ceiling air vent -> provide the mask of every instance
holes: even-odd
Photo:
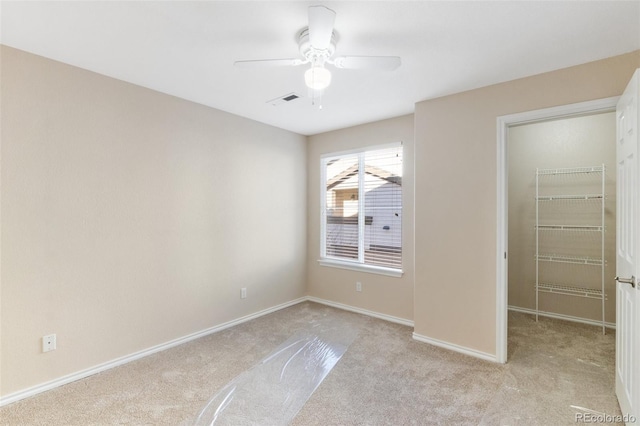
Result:
[[[266,102],[274,106],[277,106],[286,103],[288,103],[300,98],[301,96],[297,94],[292,92],[278,97],[268,101]]]

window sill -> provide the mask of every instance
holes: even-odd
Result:
[[[403,276],[403,270],[378,266],[368,265],[358,263],[341,261],[339,260],[325,258],[317,260],[321,266],[333,267],[363,272],[384,275],[398,278]]]

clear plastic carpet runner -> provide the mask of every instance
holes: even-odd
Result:
[[[357,330],[342,323],[334,318],[325,318],[310,324],[309,328],[297,333],[283,343],[257,365],[239,375],[225,386],[208,401],[196,420],[195,425],[199,426],[208,425],[286,425],[292,420],[346,351],[357,335]]]

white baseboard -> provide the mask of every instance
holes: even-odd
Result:
[[[154,346],[138,352],[109,361],[87,369],[83,370],[10,394],[0,397],[0,407],[4,406],[55,388],[90,376],[150,355],[226,329],[260,317],[305,301],[309,301],[364,315],[411,327],[414,327],[414,321],[356,307],[311,296],[307,296],[290,301],[237,319]],[[494,355],[489,354],[413,333],[413,339],[485,360],[497,362]]]
[[[307,296],[306,300],[317,303],[322,304],[340,309],[357,313],[380,319],[399,324],[411,327],[414,327],[414,321],[393,316],[376,312],[361,308],[356,307],[311,296]]]
[[[38,394],[55,388],[87,377],[150,355],[191,341],[226,329],[274,312],[302,302],[307,301],[307,297],[302,297],[231,321],[163,343],[98,365],[81,371],[77,372],[4,396],[0,397],[0,407]]]
[[[602,322],[600,321],[588,319],[583,318],[574,316],[566,315],[543,311],[538,311],[538,315],[551,318],[592,325],[600,327],[602,326]],[[527,308],[523,308],[515,306],[509,305],[507,310],[518,312],[534,315],[536,314],[536,310]],[[617,324],[609,322],[605,322],[605,328],[615,329]]]
[[[497,358],[495,355],[447,342],[425,336],[413,332],[413,339],[422,342],[426,343],[463,354],[488,361],[496,363],[498,362]]]
[[[412,327],[414,327],[414,321],[372,311],[344,304],[323,299],[311,296],[307,296],[307,300],[318,303],[341,309],[365,315],[400,324]],[[496,356],[494,355],[442,341],[413,333],[413,339],[464,354],[493,362],[497,362]]]

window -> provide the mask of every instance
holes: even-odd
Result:
[[[402,144],[395,144],[382,147],[376,147],[357,152],[324,155],[321,160],[322,191],[321,196],[321,264],[346,267],[350,269],[362,269],[400,276],[402,264]]]

